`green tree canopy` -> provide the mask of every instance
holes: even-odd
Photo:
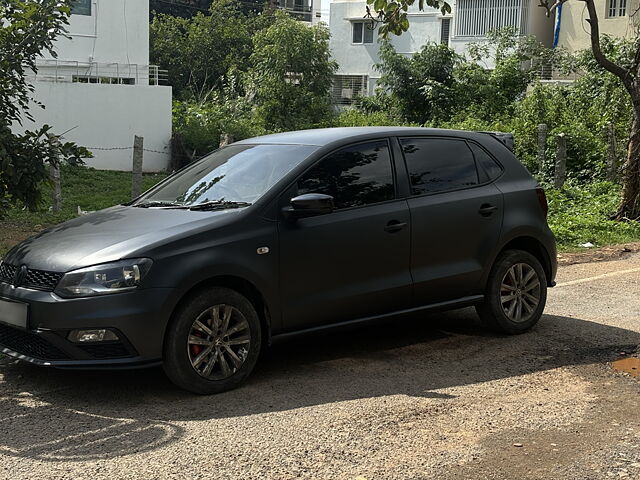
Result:
[[[70,13],[70,0],[3,0],[0,4],[0,204],[0,213],[11,203],[21,202],[34,209],[40,201],[40,183],[48,178],[46,163],[55,165],[64,160],[74,164],[91,155],[88,151],[73,144],[61,142],[59,137],[52,134],[50,126],[44,126],[39,131],[16,134],[12,131],[17,125],[21,125],[24,117],[31,119],[29,112],[34,88],[27,80],[27,73],[37,71],[36,59],[43,51],[55,56],[54,41],[63,32]]]
[[[327,28],[319,25],[310,27],[278,11],[274,24],[254,35],[253,44],[254,49],[250,59],[251,67],[248,73],[248,92],[254,99],[258,114],[268,131],[295,130],[305,128],[326,120],[331,113],[330,94],[332,83],[332,77],[338,65],[330,59],[329,40],[329,32]]]
[[[225,86],[227,73],[232,69],[247,70],[252,47],[252,36],[255,22],[253,18],[241,12],[238,3],[233,0],[215,0],[211,7],[215,15],[205,15],[201,11],[191,18],[184,18],[167,15],[157,15],[153,20],[150,27],[150,61],[169,71],[169,83],[174,87],[174,96],[181,98],[192,96],[201,100],[206,98],[212,91],[220,90]]]
[[[390,111],[405,122],[434,125],[461,117],[499,117],[512,113],[516,101],[523,96],[535,73],[537,63],[532,63],[532,59],[569,63],[565,53],[547,49],[532,37],[517,37],[511,28],[489,34],[487,42],[471,46],[469,59],[459,55],[447,46],[429,42],[417,53],[409,57],[397,53],[388,40],[383,40],[380,54],[381,62],[376,67],[381,73],[375,100],[363,100],[364,109]],[[484,60],[489,60],[493,68],[482,65]]]

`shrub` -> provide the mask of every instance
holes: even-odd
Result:
[[[634,221],[620,222],[609,219],[616,212],[620,197],[620,187],[609,182],[597,182],[586,185],[579,185],[574,182],[569,182],[561,190],[550,188],[546,190],[549,203],[549,224],[555,235],[561,249],[568,249],[577,248],[582,244],[590,242],[597,246],[640,240],[640,222]]]

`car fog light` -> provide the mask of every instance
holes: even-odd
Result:
[[[97,330],[75,330],[70,332],[68,336],[68,340],[74,343],[89,343],[109,341],[118,341],[118,336],[110,330],[102,329]]]

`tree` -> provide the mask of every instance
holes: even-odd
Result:
[[[150,0],[149,4],[152,15],[159,14],[164,14],[188,18],[193,16],[200,12],[207,13],[213,0]]]
[[[150,8],[152,17],[158,14],[164,14],[188,18],[192,17],[199,13],[210,14],[210,10],[213,0],[150,0]],[[243,12],[259,12],[263,10],[266,2],[262,0],[242,0],[240,7]]]
[[[452,50],[445,45],[429,43],[424,46],[421,51],[409,58],[396,52],[390,42],[383,41],[380,51],[381,63],[376,67],[382,74],[378,84],[382,90],[392,97],[390,103],[406,121],[423,124],[430,121],[436,121],[448,116],[453,106],[455,81],[454,70],[463,60]]]
[[[434,126],[453,121],[460,121],[461,117],[500,118],[511,116],[518,100],[522,98],[537,68],[530,60],[535,59],[545,59],[564,60],[564,55],[546,48],[532,37],[517,37],[513,29],[507,28],[489,34],[486,42],[469,46],[469,58],[460,55],[444,44],[428,43],[417,53],[409,57],[397,53],[388,40],[383,39],[380,50],[381,61],[376,67],[381,74],[374,97],[360,99],[358,108],[365,111],[385,111],[405,122]],[[491,59],[495,68],[489,69],[482,66],[480,61]]]
[[[640,38],[637,33],[629,56],[625,59],[616,62],[606,55],[602,48],[597,10],[595,0],[571,0],[584,2],[587,15],[586,20],[590,27],[591,48],[595,61],[604,69],[619,78],[631,99],[633,111],[633,119],[630,129],[627,159],[623,167],[623,193],[620,205],[616,215],[616,219],[640,219]],[[416,0],[367,0],[368,4],[373,6],[377,19],[371,14],[368,7],[368,16],[383,23],[380,32],[384,37],[390,33],[400,35],[410,27],[407,15],[408,7],[414,4]],[[444,12],[451,10],[449,1],[443,0],[418,0],[420,11],[426,6],[439,8]],[[548,16],[560,5],[569,0],[552,0],[551,5],[549,0],[539,0],[540,6],[544,8]]]
[[[216,15],[205,15],[201,11],[191,18],[184,18],[167,15],[156,15],[150,26],[150,61],[169,71],[169,83],[173,86],[176,97],[194,97],[200,101],[205,100],[213,91],[222,89],[225,85],[227,72],[231,69],[247,70],[252,44],[252,19],[239,10],[239,4],[233,0],[215,0],[211,6]]]
[[[3,0],[0,6],[0,205],[0,214],[11,204],[21,202],[30,208],[35,208],[41,200],[40,186],[43,181],[48,179],[47,164],[56,165],[63,161],[75,164],[92,155],[87,150],[72,143],[64,143],[59,136],[52,134],[50,126],[45,126],[34,132],[30,131],[20,134],[13,133],[11,128],[22,124],[23,118],[32,119],[29,110],[32,104],[34,88],[26,79],[28,72],[37,72],[36,59],[43,51],[55,56],[53,44],[56,37],[64,33],[70,13],[70,0]]]
[[[253,39],[254,50],[250,58],[251,67],[248,73],[247,95],[253,96],[258,115],[268,131],[278,131],[302,129],[328,120],[331,114],[330,93],[333,73],[337,70],[337,65],[330,57],[328,28],[321,26],[310,27],[281,12],[277,12],[275,22],[271,26],[258,32]]]

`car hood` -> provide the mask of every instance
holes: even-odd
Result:
[[[229,223],[242,210],[230,210],[205,212],[174,209],[142,208],[123,206],[118,206],[86,215],[49,228],[15,246],[2,260],[9,264],[17,266],[23,264],[32,269],[59,272],[65,272],[87,266],[143,255],[154,247],[202,230],[220,227]]]

